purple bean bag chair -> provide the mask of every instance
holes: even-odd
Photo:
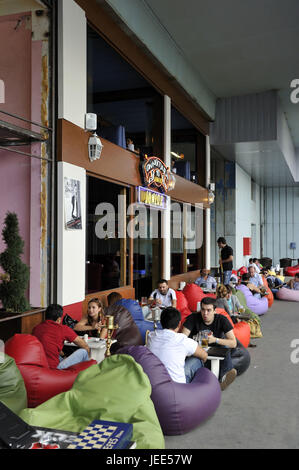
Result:
[[[242,284],[239,285],[235,288],[239,290],[244,294],[248,308],[252,310],[255,314],[260,315],[261,315],[265,314],[268,310],[268,301],[266,296],[260,299],[256,297],[254,297],[252,293],[249,289],[249,288]]]
[[[299,290],[295,290],[282,287],[282,288],[277,290],[276,297],[277,299],[289,301],[298,301],[299,303]]]
[[[178,435],[183,434],[195,428],[215,412],[219,405],[221,400],[221,391],[219,383],[214,374],[208,369],[203,367],[198,370],[192,382],[188,384],[174,382],[171,378],[162,362],[145,346],[130,346],[119,349],[118,353],[131,355],[142,367],[144,371],[148,375],[152,388],[151,398],[154,404],[156,411],[162,430],[165,435]]]

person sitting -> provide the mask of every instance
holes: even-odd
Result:
[[[225,287],[227,291],[226,299],[231,315],[237,315],[240,310],[243,307],[245,310],[245,307],[241,305],[241,304],[237,296],[233,294],[232,287],[229,285],[225,285]]]
[[[257,258],[253,258],[253,262],[252,260],[254,266],[257,273],[259,274],[263,268],[263,266],[262,266]]]
[[[111,337],[117,341],[112,345],[110,350],[113,355],[121,348],[126,346],[135,345],[143,345],[143,342],[141,334],[132,316],[128,310],[123,305],[116,303],[123,298],[118,292],[112,292],[107,296],[108,306],[104,310],[105,316],[114,316],[114,325],[118,325],[118,328],[114,330],[113,336]]]
[[[286,286],[287,288],[295,290],[299,290],[299,273],[296,273],[294,279],[289,280]]]
[[[199,277],[195,280],[195,284],[203,288],[208,288],[206,289],[212,290],[216,288],[217,286],[217,282],[215,278],[211,276],[210,275],[207,269],[204,268],[200,270],[200,277]]]
[[[61,320],[63,313],[63,309],[61,305],[57,304],[52,304],[47,307],[45,314],[45,321],[34,327],[32,333],[41,343],[43,345],[50,369],[65,369],[75,364],[89,360],[90,354],[90,349],[85,341],[77,335],[77,333],[67,326],[61,324]],[[64,359],[62,351],[64,345],[64,341],[72,342],[80,348],[66,358]]]
[[[250,280],[248,280],[250,284],[256,287],[256,289],[252,289],[252,288],[248,286],[253,292],[253,295],[258,298],[261,298],[264,294],[265,296],[265,290],[261,275],[256,272],[254,266],[250,266],[248,269],[249,279]]]
[[[230,350],[237,347],[237,341],[231,324],[225,316],[216,313],[216,300],[209,297],[204,297],[201,302],[201,310],[188,316],[183,326],[182,333],[191,338],[197,335],[200,331],[209,329],[212,333],[208,337],[208,341],[209,345],[224,346],[229,348],[225,359],[220,362],[220,373],[219,377],[221,389],[224,390],[234,381],[237,375],[237,371],[232,365]]]
[[[249,260],[249,264],[248,268],[250,267],[254,267],[256,273],[259,274],[260,274],[260,273],[262,269],[262,264],[261,266],[257,258],[252,258]]]
[[[161,314],[161,324],[163,329],[150,332],[148,336],[147,346],[149,350],[159,358],[166,368],[173,381],[181,383],[190,383],[194,377],[196,372],[203,364],[207,359],[207,353],[198,344],[195,340],[186,337],[186,335],[178,332],[180,327],[181,315],[179,311],[171,306],[163,310]]]
[[[101,301],[97,298],[91,298],[88,303],[88,309],[87,316],[83,316],[81,320],[74,326],[74,331],[82,335],[87,334],[92,337],[99,337],[103,339],[107,337],[107,330],[104,326],[104,320],[103,305]]]
[[[231,316],[232,313],[229,307],[227,300],[227,288],[222,284],[221,284],[217,287],[216,292],[216,300],[215,304],[216,308],[224,309],[227,313]]]
[[[175,291],[168,286],[168,281],[164,279],[162,279],[158,281],[158,287],[151,294],[148,300],[150,306],[156,305],[161,308],[171,307],[176,308],[177,300]]]

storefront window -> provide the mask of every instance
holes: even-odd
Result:
[[[128,275],[129,270],[128,251],[124,242],[126,238],[127,189],[119,185],[88,176],[87,179],[87,229],[86,234],[87,238],[86,243],[86,292],[89,293],[117,288],[129,284]]]
[[[202,251],[203,229],[203,210],[198,207],[196,208],[189,204],[184,204],[176,202],[172,202],[171,209],[171,276],[199,269],[203,266]]]
[[[141,206],[140,219],[140,223],[145,225],[142,227],[138,227],[138,236],[134,238],[134,253],[133,274],[135,293],[136,298],[141,299],[142,295],[148,297],[152,291],[156,286],[157,282],[161,276],[161,240],[160,236],[161,232],[161,211],[153,209],[151,210],[145,206]]]
[[[54,242],[51,238],[51,219],[52,163],[52,135],[51,97],[53,65],[51,61],[50,45],[52,40],[51,19],[51,12],[41,1],[37,12],[33,2],[26,4],[18,0],[14,2],[4,2],[1,6],[0,27],[0,119],[1,123],[0,130],[0,252],[6,251],[7,246],[1,235],[7,213],[17,214],[19,233],[24,243],[24,247],[21,259],[30,269],[28,288],[25,293],[30,308],[47,306],[53,294],[51,290],[51,270],[53,270],[53,246]],[[27,332],[31,332],[30,328],[31,324],[29,318]],[[16,282],[12,273],[11,282]],[[14,332],[20,332],[18,328],[14,327]],[[22,327],[21,332],[26,332]]]

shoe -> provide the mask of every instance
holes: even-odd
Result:
[[[235,379],[237,375],[237,372],[235,368],[232,369],[224,375],[221,381],[220,386],[222,391],[226,389]]]

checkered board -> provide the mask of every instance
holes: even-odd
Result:
[[[132,438],[133,425],[129,423],[120,423],[105,421],[99,421],[95,420],[85,430],[80,433],[68,447],[68,449],[111,449],[124,448]]]

